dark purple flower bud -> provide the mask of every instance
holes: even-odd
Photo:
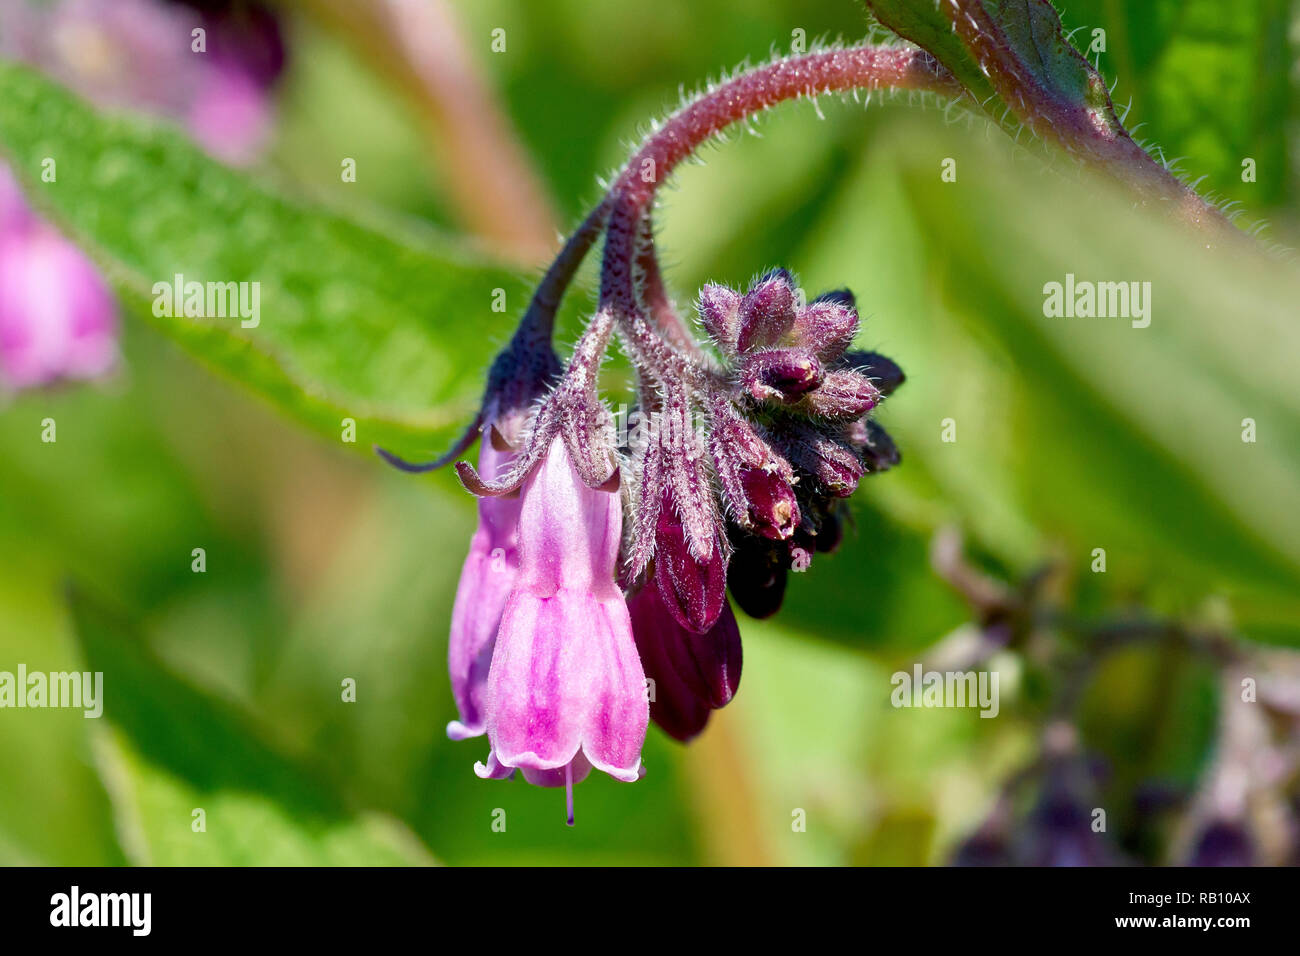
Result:
[[[850,289],[843,289],[833,290],[820,294],[809,304],[830,303],[856,312],[856,298]]]
[[[726,603],[714,626],[704,633],[697,633],[681,627],[655,587],[647,585],[629,599],[629,609],[632,615],[634,636],[640,648],[644,646],[655,661],[655,674],[647,669],[647,677],[663,677],[670,706],[684,715],[690,715],[694,708],[684,707],[680,699],[683,687],[693,697],[711,709],[723,707],[734,697],[739,685],[742,661],[741,637],[734,615]],[[659,683],[651,700],[652,719],[658,698]]]
[[[765,349],[747,357],[741,367],[741,378],[746,388],[756,400],[788,403],[798,400],[800,396],[819,386],[823,380],[824,372],[821,364],[812,352],[798,348]]]
[[[798,503],[793,489],[794,475],[789,463],[774,451],[758,434],[750,423],[741,418],[729,401],[720,400],[713,406],[711,414],[710,447],[721,491],[733,518],[746,529],[770,539],[787,539],[799,521]]]
[[[868,473],[875,473],[887,470],[901,462],[901,455],[892,438],[881,425],[870,419],[864,419],[849,426],[848,437],[850,442],[856,449],[865,466]]]
[[[728,568],[728,588],[738,607],[749,616],[760,619],[770,617],[778,611],[783,601],[788,576],[789,562],[788,550],[780,545],[751,535],[739,534],[736,538],[734,552]]]
[[[836,550],[842,541],[844,535],[843,520],[836,511],[828,509],[821,513],[813,544],[816,551],[823,553],[830,553]]]
[[[739,330],[739,310],[741,302],[740,294],[725,286],[709,284],[701,288],[697,309],[704,327],[711,340],[726,354],[736,353]]]
[[[837,421],[859,418],[875,407],[881,396],[876,387],[864,376],[854,371],[842,369],[826,373],[819,385],[805,396],[800,403],[800,410],[814,417]]]
[[[859,321],[851,293],[843,290],[821,296],[799,311],[793,326],[792,338],[800,345],[813,351],[825,361],[829,362],[839,358],[850,345],[858,330]]]
[[[786,270],[778,269],[764,275],[747,291],[739,306],[738,349],[743,352],[762,347],[778,344],[789,331],[795,320],[795,287],[792,277]]]
[[[1252,838],[1242,823],[1219,819],[1211,822],[1196,837],[1188,865],[1199,867],[1249,867],[1258,863]]]
[[[705,633],[699,634],[683,629],[676,636],[676,640],[666,640],[665,645],[675,670],[698,695],[716,709],[727,705],[737,693],[742,669],[742,648],[740,632],[733,612],[724,597],[721,613],[712,627]]]
[[[810,429],[801,429],[789,450],[796,465],[808,473],[813,479],[818,492],[835,497],[845,498],[852,495],[865,471],[865,467],[851,448],[842,442]]]
[[[665,605],[680,625],[697,633],[707,632],[717,621],[725,605],[726,571],[727,565],[720,542],[715,542],[708,559],[700,561],[691,552],[681,520],[670,501],[665,501],[661,508],[657,523],[658,540],[653,564],[655,582]]]
[[[740,473],[740,482],[744,491],[747,519],[757,533],[772,540],[782,540],[791,536],[800,519],[800,510],[794,490],[789,480],[778,473],[760,468],[745,468]]]
[[[879,353],[863,351],[853,351],[844,354],[844,364],[872,381],[882,396],[889,396],[906,380],[902,370],[894,361]]]
[[[698,735],[706,725],[712,709],[678,674],[671,661],[665,644],[685,632],[664,605],[655,586],[648,584],[627,600],[634,638],[647,682],[650,718],[674,739],[685,743]]]

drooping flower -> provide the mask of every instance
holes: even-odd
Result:
[[[448,723],[447,735],[455,741],[481,735],[486,731],[486,686],[498,629],[507,601],[516,582],[519,563],[518,528],[521,506],[519,498],[483,497],[477,499],[479,521],[463,566],[452,613],[448,660],[450,677],[460,719]],[[493,480],[507,471],[514,456],[512,452],[496,449],[488,427],[482,438],[479,463],[479,472]]]
[[[725,603],[714,625],[702,635],[682,626],[655,586],[648,582],[627,600],[634,636],[648,683],[651,718],[669,735],[684,743],[696,736],[704,727],[712,710],[726,705],[738,690],[742,660],[741,639],[735,616]]]
[[[0,388],[15,390],[49,384],[59,380],[96,378],[110,371],[117,358],[117,316],[112,296],[91,262],[78,248],[31,212],[8,168],[0,164]]]
[[[704,364],[646,341],[651,330],[632,324],[630,355],[642,376],[637,409],[639,435],[616,443],[612,417],[597,393],[600,362],[624,306],[611,291],[628,274],[608,271],[601,306],[563,367],[550,345],[559,298],[609,211],[603,203],[572,236],[543,279],[510,343],[494,360],[474,423],[448,453],[419,465],[377,448],[389,463],[411,472],[431,471],[459,457],[481,433],[501,457],[484,450],[477,470],[463,459],[455,465],[463,486],[480,499],[481,523],[460,583],[450,659],[461,719],[448,726],[454,738],[487,732],[489,759],[474,766],[479,777],[501,779],[520,771],[535,786],[566,786],[572,825],[572,786],[595,768],[627,782],[642,775],[641,751],[650,718],[677,740],[691,740],[738,690],[742,658],[740,634],[726,592],[750,615],[767,616],[779,609],[789,570],[805,570],[814,552],[834,551],[844,533],[843,501],[864,474],[886,469],[898,459],[893,443],[868,415],[903,378],[896,365],[873,353],[847,353],[859,323],[851,293],[836,291],[802,306],[791,275],[781,269],[763,276],[745,295],[709,285],[700,294],[700,317],[723,360]],[[517,546],[514,582],[494,635],[501,584],[484,580],[495,532],[503,559]],[[519,494],[518,512],[502,511],[502,527],[490,528],[483,503],[504,503]],[[641,275],[646,296],[664,306],[648,273]]]
[[[488,763],[475,766],[480,777],[505,777],[516,767],[535,785],[572,785],[593,767],[629,783],[641,774],[640,754],[649,718],[644,672],[633,639],[627,606],[615,580],[622,525],[622,507],[618,491],[588,488],[573,465],[565,440],[556,435],[542,460],[524,482],[521,495],[518,580],[503,613],[487,681],[486,727],[491,746]]]

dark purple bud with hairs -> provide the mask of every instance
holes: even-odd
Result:
[[[887,470],[901,462],[901,455],[892,438],[882,426],[870,419],[864,419],[849,426],[848,433],[848,440],[857,451],[865,466],[868,473],[875,473]]]
[[[796,432],[789,449],[794,464],[810,476],[817,492],[831,496],[844,498],[852,495],[866,470],[856,453],[847,443],[809,428],[800,427]]]
[[[712,408],[710,447],[723,497],[729,506],[731,517],[745,529],[770,539],[780,540],[789,537],[799,520],[799,509],[793,486],[794,476],[791,466],[758,434],[753,426],[742,418],[730,402],[719,400]]]
[[[881,398],[880,392],[867,378],[852,370],[837,370],[826,373],[818,387],[807,393],[799,403],[799,410],[813,417],[836,421],[841,421],[859,418],[874,408]]]
[[[726,569],[727,565],[721,542],[715,542],[710,555],[702,560],[693,555],[681,520],[670,503],[665,501],[660,510],[657,525],[658,540],[653,563],[655,583],[666,607],[681,626],[697,633],[704,633],[714,626],[725,605]]]
[[[741,380],[745,388],[756,400],[789,403],[796,401],[803,395],[821,385],[824,375],[822,365],[812,352],[798,348],[773,348],[748,355],[741,366]]]
[[[741,352],[778,344],[789,331],[794,323],[796,298],[795,285],[789,271],[778,269],[765,274],[747,291],[739,305],[739,324],[738,347]]]
[[[851,351],[844,355],[843,364],[870,379],[883,397],[891,394],[906,380],[902,370],[894,361],[879,353],[866,351]]]
[[[710,338],[720,350],[729,355],[736,353],[739,330],[739,311],[741,300],[740,294],[725,286],[710,284],[704,286],[700,291],[697,308],[702,324]]]
[[[824,362],[832,362],[840,357],[852,342],[858,330],[859,320],[852,294],[845,289],[821,295],[798,312],[792,331],[792,338],[799,345],[814,351]]]
[[[755,532],[774,541],[789,538],[800,521],[800,510],[794,489],[788,480],[779,473],[758,468],[746,468],[741,471],[740,480],[745,495],[746,517]]]

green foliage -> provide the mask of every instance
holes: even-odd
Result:
[[[1076,51],[1063,31],[1060,17],[1050,0],[983,0],[984,8],[1005,39],[1006,46],[1022,73],[1016,76],[1022,88],[1035,87],[1052,102],[1088,110],[1093,122],[1113,133],[1121,128],[1109,102],[1106,87],[1094,67]],[[997,67],[970,49],[956,33],[946,9],[939,4],[914,3],[903,0],[866,0],[868,9],[890,30],[932,52],[963,84],[991,119],[1013,128],[1017,117],[1024,122],[1030,117],[1015,113],[1022,103],[1009,103],[997,93],[986,70]]]
[[[744,690],[690,754],[651,730],[646,779],[632,786],[594,778],[577,791],[579,827],[566,830],[557,793],[473,777],[487,744],[447,742],[446,623],[474,508],[446,474],[420,482],[354,453],[377,441],[414,454],[437,450],[475,403],[488,359],[524,305],[525,285],[459,243],[389,221],[334,212],[352,200],[340,184],[324,208],[208,160],[173,131],[128,115],[102,115],[28,70],[0,64],[0,141],[40,208],[102,262],[127,308],[124,373],[111,385],[23,395],[0,409],[0,667],[103,669],[108,703],[101,722],[64,712],[7,713],[0,728],[0,861],[48,863],[692,862],[736,857],[803,863],[941,860],[1029,747],[1024,684],[1007,677],[1000,720],[953,713],[903,714],[888,707],[889,672],[965,621],[967,612],[928,569],[927,544],[936,526],[959,523],[988,561],[1012,577],[1055,557],[1092,609],[1133,603],[1195,618],[1210,606],[1259,636],[1299,646],[1300,501],[1294,268],[1256,253],[1207,255],[1178,227],[1092,182],[1060,178],[977,129],[945,128],[939,116],[896,109],[793,106],[680,174],[659,218],[671,284],[683,303],[707,279],[739,285],[768,265],[791,265],[811,292],[849,285],[866,320],[859,343],[898,358],[909,380],[880,412],[905,455],[902,467],[864,483],[844,546],[792,578],[787,609],[772,622],[747,623]],[[788,44],[792,29],[856,35],[858,5],[599,3],[554,5],[484,3],[464,12],[471,37],[503,24],[512,53],[485,62],[562,207],[579,214],[637,126],[719,68]],[[1107,27],[1101,72],[1135,94],[1134,119],[1188,169],[1286,223],[1291,175],[1282,137],[1291,95],[1278,61],[1284,3],[1078,0],[1065,24]],[[384,168],[380,198],[427,195],[426,169],[398,123],[364,126],[366,86],[346,81],[353,62],[334,51],[335,81],[300,80],[274,164],[281,179],[333,184],[336,151],[310,138],[321,114],[336,118],[328,143],[364,142]],[[1137,741],[1113,710],[1139,719],[1160,667],[1119,661],[1089,704],[1092,735],[1114,747],[1124,768],[1191,777],[1203,759],[1213,710],[1203,674],[1179,678],[1197,733],[1165,726]],[[150,286],[179,272],[188,278],[262,282],[261,325],[152,316]],[[1152,282],[1152,326],[1043,316],[1043,285],[1065,276]],[[1259,191],[1239,181],[1240,156],[1259,156]],[[58,159],[57,185],[35,180],[43,157]],[[341,418],[358,419],[357,445],[338,442]],[[339,679],[358,678],[357,704],[339,702]],[[38,422],[57,418],[59,443],[40,444]],[[809,810],[809,833],[791,832],[791,807]],[[1094,547],[1108,550],[1107,573],[1088,571]],[[507,314],[489,311],[495,287],[508,290]],[[190,571],[191,548],[208,552],[207,573]],[[942,158],[957,160],[957,183],[939,180]],[[1256,419],[1258,442],[1241,442],[1241,419]],[[193,808],[206,809],[206,833],[191,830]],[[943,419],[957,421],[957,442],[941,440]],[[290,423],[304,422],[329,443],[303,437]]]
[[[1105,49],[1088,53],[1115,88],[1116,107],[1128,112],[1127,123],[1139,139],[1148,139],[1170,160],[1181,159],[1179,165],[1192,180],[1206,177],[1203,189],[1244,202],[1248,213],[1259,216],[1264,208],[1294,197],[1295,184],[1287,153],[1285,116],[1295,116],[1298,89],[1288,70],[1294,59],[1293,42],[1288,39],[1293,6],[1288,0],[1258,0],[1227,4],[1212,0],[1151,0],[1123,3],[1112,0],[1073,0],[1061,7],[1068,29],[1082,28],[1077,45],[1087,52],[1095,41],[1093,30],[1103,29]],[[1243,160],[1255,159],[1257,170],[1254,183],[1243,180]]]
[[[527,293],[518,276],[433,236],[418,238],[394,223],[369,228],[324,209],[291,201],[207,157],[177,131],[125,115],[103,117],[54,83],[22,67],[0,64],[0,141],[41,209],[96,254],[131,312],[154,322],[183,347],[331,437],[338,437],[344,417],[357,420],[357,446],[385,443],[409,447],[415,435],[425,451],[452,437],[472,410],[481,389],[481,370],[510,331],[503,316],[492,311],[494,289],[506,289],[508,305],[521,309]],[[245,329],[237,318],[154,317],[152,287],[179,274],[188,281],[259,282],[261,323]],[[56,159],[58,180],[42,188],[33,181],[44,157]]]
[[[141,642],[132,625],[79,593],[71,601],[87,670],[102,673],[106,693],[105,716],[112,730],[97,729],[97,752],[112,799],[119,833],[131,863],[153,865],[417,865],[432,861],[419,842],[396,822],[374,813],[358,813],[350,807],[343,786],[265,736],[265,730],[233,706],[175,677]]]
[[[1292,318],[1300,287],[1295,269],[1248,248],[1209,255],[1195,236],[1158,217],[1134,215],[1125,200],[1093,182],[1066,183],[1017,175],[1004,158],[975,155],[965,179],[944,192],[917,156],[905,178],[923,228],[927,228],[947,309],[1005,346],[1016,373],[1015,445],[1033,444],[1030,455],[1002,448],[1019,462],[1012,476],[1021,509],[1040,530],[1072,541],[1080,553],[1109,544],[1130,557],[1109,570],[1126,591],[1164,578],[1179,581],[1186,601],[1219,587],[1241,595],[1238,612],[1263,624],[1280,625],[1294,617],[1300,585],[1300,524],[1290,503],[1300,499],[1300,405],[1295,401],[1293,354],[1300,341]],[[1045,284],[1064,281],[1067,272],[1084,281],[1150,282],[1151,326],[1137,329],[1125,318],[1051,318],[1044,316]],[[1252,442],[1242,440],[1247,418],[1268,434]],[[1028,210],[1052,208],[1052,218],[1034,217]],[[1015,249],[1014,257],[989,253]]]

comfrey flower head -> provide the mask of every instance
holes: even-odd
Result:
[[[742,638],[726,592],[750,615],[767,616],[779,608],[789,569],[837,546],[843,533],[842,503],[862,477],[898,462],[897,451],[868,412],[903,380],[897,366],[880,356],[847,350],[859,323],[852,296],[839,291],[799,307],[792,278],[783,271],[765,275],[744,295],[713,285],[701,292],[701,317],[723,361],[710,364],[701,351],[690,374],[674,379],[647,370],[639,409],[645,435],[616,450],[611,419],[595,391],[600,361],[617,319],[612,311],[599,311],[564,369],[548,343],[555,296],[539,294],[514,339],[493,365],[480,414],[450,455],[420,466],[380,453],[407,471],[437,467],[482,435],[478,469],[463,461],[456,467],[465,486],[479,498],[479,522],[463,570],[452,619],[449,662],[459,717],[447,729],[455,740],[486,734],[490,752],[474,771],[492,780],[516,773],[539,786],[566,786],[572,821],[572,786],[596,769],[629,783],[643,774],[640,753],[650,719],[678,741],[690,741],[739,690]]]
[[[897,449],[869,415],[903,380],[897,365],[876,354],[849,351],[860,324],[852,294],[837,290],[805,303],[789,271],[768,271],[742,293],[718,284],[700,290],[698,311],[706,342],[679,316],[661,281],[649,212],[657,183],[695,142],[772,101],[754,91],[751,106],[717,91],[653,134],[550,266],[509,346],[493,362],[480,410],[461,440],[446,455],[420,466],[380,453],[405,470],[425,471],[453,461],[482,436],[479,468],[458,461],[457,476],[479,500],[480,523],[466,560],[453,614],[449,661],[459,717],[448,726],[453,738],[487,735],[488,753],[474,768],[485,779],[521,775],[539,786],[566,786],[572,823],[572,785],[596,769],[629,783],[644,774],[640,751],[651,719],[676,740],[689,741],[738,693],[743,655],[739,627],[728,598],[749,615],[766,616],[780,608],[790,568],[806,569],[814,553],[834,550],[844,533],[844,502],[864,477],[898,463]],[[566,365],[558,361],[551,344],[556,309],[585,254],[604,235],[599,304]],[[610,412],[598,394],[601,363],[615,331],[636,374],[639,434],[616,443]],[[662,175],[652,184],[638,174],[648,160]]]

